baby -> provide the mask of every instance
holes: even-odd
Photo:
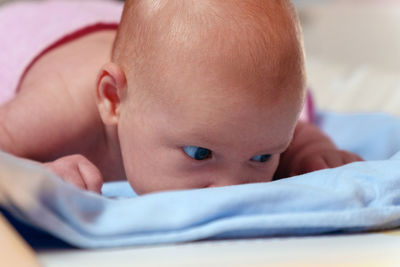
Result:
[[[299,119],[305,97],[305,75],[301,36],[296,15],[288,0],[128,0],[125,4],[119,29],[102,29],[83,34],[49,50],[33,63],[22,78],[17,96],[0,108],[0,148],[13,154],[41,162],[64,179],[84,189],[100,192],[103,181],[127,179],[138,195],[156,191],[210,187],[269,181],[326,168],[335,167],[362,159],[355,154],[337,149],[330,139],[311,123]]]

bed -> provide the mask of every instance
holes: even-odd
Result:
[[[400,1],[365,1],[297,1],[303,26],[307,60],[308,79],[316,100],[318,109],[338,113],[375,112],[385,112],[400,117],[400,74]],[[366,233],[315,235],[310,236],[209,240],[163,245],[153,245],[95,250],[69,249],[38,249],[35,254],[42,266],[161,266],[202,266],[206,265],[219,266],[398,266],[400,262],[398,251],[400,243],[400,230],[393,230]]]

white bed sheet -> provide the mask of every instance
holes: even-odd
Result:
[[[232,240],[199,242],[184,244],[135,248],[111,249],[91,251],[80,250],[76,251],[44,251],[39,254],[39,260],[45,266],[69,267],[86,266],[106,267],[111,266],[186,266],[228,266],[232,267],[247,266],[301,266],[314,267],[327,266],[392,267],[400,265],[400,258],[397,253],[400,245],[400,234],[396,232],[381,233],[335,236],[325,236],[294,238],[280,238],[258,239]]]

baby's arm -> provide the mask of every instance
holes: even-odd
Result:
[[[361,157],[353,153],[343,150],[338,149],[334,144],[329,137],[324,134],[318,127],[310,123],[304,122],[299,122],[296,127],[292,142],[288,149],[282,154],[276,177],[281,178],[302,174],[322,169],[338,167],[355,161],[362,161]]]
[[[95,165],[86,158],[91,158],[90,146],[100,143],[96,140],[98,136],[99,120],[93,94],[95,90],[84,90],[84,88],[66,88],[62,82],[47,80],[46,86],[33,84],[30,88],[25,88],[19,92],[15,98],[6,104],[0,107],[0,149],[18,156],[30,159],[38,162],[59,175],[64,179],[82,188],[99,192],[103,181],[100,173]]]
[[[41,161],[46,161],[53,160],[62,156],[88,150],[87,145],[91,143],[90,138],[94,136],[93,134],[96,124],[96,118],[94,113],[96,110],[94,96],[92,106],[87,96],[81,93],[71,95],[70,89],[61,84],[54,82],[49,82],[48,87],[38,86],[33,86],[19,92],[13,100],[0,107],[0,119],[1,123],[0,132],[0,148],[15,155]]]

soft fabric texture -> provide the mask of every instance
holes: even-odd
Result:
[[[80,190],[58,178],[35,164],[1,153],[0,158],[0,205],[12,218],[24,223],[23,227],[29,230],[21,231],[27,235],[33,230],[26,225],[43,230],[74,246],[91,248],[168,243],[190,241],[201,239],[301,235],[341,232],[350,232],[392,228],[400,226],[400,153],[393,155],[396,151],[400,151],[400,120],[386,115],[346,115],[325,114],[316,118],[325,130],[331,135],[341,148],[346,148],[359,153],[367,159],[375,159],[375,161],[358,162],[338,168],[319,171],[300,176],[268,183],[250,184],[216,188],[156,193],[138,197],[134,195],[127,183],[117,183],[107,184],[102,190],[107,197]]]
[[[20,80],[27,68],[43,54],[53,48],[66,42],[93,31],[98,30],[112,28],[117,28],[120,18],[123,5],[121,2],[105,0],[100,1],[60,0],[48,0],[46,1],[24,1],[6,4],[0,8],[0,50],[2,54],[0,57],[0,105],[11,99],[16,93]]]

